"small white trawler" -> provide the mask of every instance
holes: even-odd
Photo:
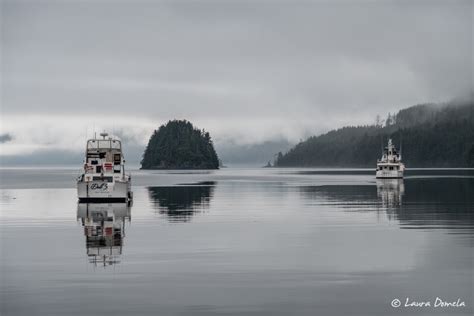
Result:
[[[133,194],[131,190],[131,176],[125,174],[125,162],[122,151],[121,141],[110,137],[107,138],[108,134],[104,132],[101,133],[102,139],[95,138],[87,140],[86,154],[83,166],[84,170],[77,180],[77,185],[78,197],[80,202],[126,202],[132,200]]]
[[[387,179],[403,178],[405,167],[401,160],[401,153],[398,153],[395,147],[392,143],[392,139],[388,139],[388,146],[385,148],[381,159],[377,161],[376,178]]]

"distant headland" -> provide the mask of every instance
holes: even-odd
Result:
[[[349,126],[334,130],[322,135],[311,137],[301,142],[285,153],[278,153],[273,166],[278,167],[374,167],[375,163],[381,152],[381,147],[388,138],[393,139],[396,145],[403,148],[403,158],[408,168],[419,167],[474,167],[474,104],[471,99],[466,101],[456,100],[442,104],[420,104],[401,110],[396,114],[389,114],[385,121],[377,116],[375,124],[362,126]]]
[[[183,120],[171,120],[153,133],[144,152],[141,164],[141,169],[219,169],[219,160],[215,150],[209,132],[195,128],[189,121]]]

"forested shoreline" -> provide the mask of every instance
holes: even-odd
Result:
[[[443,104],[421,104],[404,109],[393,115],[389,114],[386,120],[382,120],[378,116],[373,125],[359,126],[350,126],[331,131],[322,135],[311,137],[295,146],[286,153],[279,153],[274,163],[275,167],[373,167],[380,155],[382,144],[386,144],[387,138],[392,138],[397,147],[402,146],[403,160],[408,168],[412,167],[474,167],[474,102],[470,101],[454,101]]]

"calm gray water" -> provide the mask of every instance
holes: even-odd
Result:
[[[348,171],[308,169],[227,169],[207,172],[155,171],[133,171],[135,202],[130,206],[122,204],[77,204],[74,179],[77,173],[74,169],[57,168],[53,169],[0,169],[1,223],[0,315],[393,315],[473,315],[474,177],[472,170],[412,170],[404,181],[376,181],[369,170]],[[433,306],[437,297],[446,302],[461,301],[466,306]],[[432,306],[404,306],[407,301],[430,302]],[[400,299],[402,307],[391,307],[391,301]]]

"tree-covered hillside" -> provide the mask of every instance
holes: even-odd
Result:
[[[379,117],[374,125],[366,126],[352,126],[334,130],[319,136],[314,136],[298,144],[285,154],[279,154],[274,166],[286,167],[374,167],[381,154],[382,143],[386,144],[388,138],[392,138],[398,148],[402,142],[402,157],[407,167],[474,167],[474,104],[472,100],[467,102],[455,101],[444,104],[426,104],[413,106],[400,111],[395,115],[389,115],[384,123]]]
[[[162,126],[153,133],[145,150],[141,164],[143,169],[219,169],[219,161],[210,136],[208,132],[194,128],[192,124],[185,120],[173,120]]]

